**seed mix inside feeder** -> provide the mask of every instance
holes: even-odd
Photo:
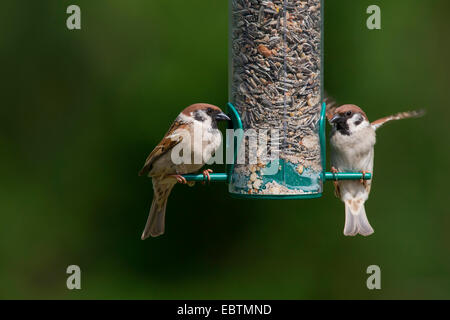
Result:
[[[303,198],[320,196],[322,192],[322,168],[321,149],[319,139],[319,122],[321,110],[322,5],[320,0],[276,0],[272,1],[252,0],[230,0],[230,101],[235,107],[240,115],[246,137],[242,142],[239,152],[245,155],[245,161],[235,164],[228,190],[237,196],[270,198],[289,197]],[[255,149],[250,142],[252,135],[257,135],[260,141]],[[268,140],[269,150],[260,150],[264,147],[263,140]],[[275,152],[280,159],[276,163],[271,157]]]

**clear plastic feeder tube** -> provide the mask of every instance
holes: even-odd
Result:
[[[229,191],[233,194],[248,197],[283,198],[288,197],[299,198],[320,196],[322,192],[322,175],[323,171],[319,138],[319,125],[322,91],[322,0],[230,0],[230,50],[229,99],[239,112],[244,127],[244,139],[241,144],[238,160],[234,167],[229,187]]]

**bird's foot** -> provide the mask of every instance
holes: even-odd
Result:
[[[334,174],[338,173],[338,170],[333,166],[332,166],[330,171]]]
[[[176,179],[178,183],[183,184],[187,184],[187,182],[186,177],[185,179],[182,175],[174,174],[176,175],[172,175],[170,176]]]
[[[333,182],[335,189],[335,195],[337,198],[341,198],[340,190],[338,181],[336,176],[334,176],[335,180]],[[331,171],[334,175],[338,173],[338,171],[333,165],[331,168]]]
[[[363,171],[361,172],[363,176],[363,177],[364,178],[360,179],[360,183],[364,185],[366,188],[367,186],[367,180],[365,178],[366,174],[371,173],[367,171]]]
[[[206,180],[207,178],[208,184],[211,180],[210,173],[213,173],[213,170],[209,169],[207,169],[203,171],[203,176]],[[203,181],[203,184],[205,184],[205,181]]]

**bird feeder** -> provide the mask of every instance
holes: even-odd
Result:
[[[371,179],[371,174],[351,173],[326,173],[326,142],[325,138],[326,116],[326,104],[322,103],[323,89],[323,8],[321,0],[275,0],[271,1],[257,0],[229,0],[230,25],[229,40],[229,98],[228,111],[235,134],[227,137],[227,154],[233,153],[233,162],[227,165],[227,172],[211,174],[211,181],[220,181],[227,182],[232,196],[242,198],[275,199],[308,199],[321,197],[325,180]],[[185,175],[188,181],[204,181],[204,175]]]

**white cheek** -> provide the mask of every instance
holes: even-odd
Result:
[[[213,126],[212,125],[211,117],[207,116],[206,115],[204,122],[203,120],[203,125],[205,128],[209,128]]]
[[[348,120],[349,130],[352,132],[356,132],[365,129],[368,125],[369,124],[367,120],[363,119],[358,125],[354,124],[357,123],[362,120],[360,115],[354,115],[353,117]]]

